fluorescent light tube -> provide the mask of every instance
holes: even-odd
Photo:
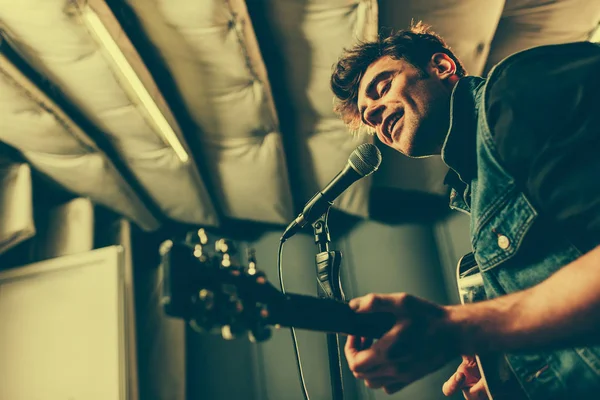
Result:
[[[130,85],[131,89],[145,108],[150,121],[178,156],[182,163],[186,163],[190,158],[180,141],[177,135],[142,82],[125,56],[97,14],[87,5],[80,9],[82,17],[91,33],[95,36],[98,42],[110,57],[114,66],[123,77],[125,82]]]

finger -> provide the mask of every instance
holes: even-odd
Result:
[[[477,366],[477,360],[475,356],[471,355],[462,355],[462,364],[463,364],[470,367],[473,366]]]
[[[467,380],[466,384],[477,382],[481,377],[481,376],[477,362],[475,356],[467,356],[463,355],[462,358],[463,360],[457,371],[461,371],[466,374]]]
[[[353,299],[349,303],[350,307],[357,312],[387,312],[398,313],[398,305],[402,303],[407,297],[406,293],[380,294],[371,293],[371,294]]]
[[[351,350],[359,350],[361,339],[362,338],[358,336],[348,335],[346,339],[345,348]]]
[[[415,329],[410,320],[406,320],[400,318],[393,327],[371,346],[374,352],[380,354],[387,360],[395,360],[401,362],[408,362],[412,359],[420,359],[424,350],[423,346],[416,337],[419,333],[419,329]]]
[[[400,333],[403,328],[403,324],[398,324],[393,327],[389,331],[370,347],[361,351],[354,353],[353,356],[354,363],[353,370],[358,373],[367,373],[375,370],[385,364],[388,364],[391,360],[389,356],[389,347],[395,342],[400,339]]]
[[[484,380],[481,380],[474,385],[470,387],[463,389],[463,395],[466,400],[484,400],[489,399],[486,389]]]
[[[469,387],[480,381],[481,375],[477,364],[474,358],[463,356],[463,361],[457,369],[456,373],[461,373],[465,375],[465,380],[462,385],[462,387]]]
[[[457,371],[444,383],[442,387],[442,391],[445,396],[451,396],[455,394],[462,386],[465,381],[466,377],[464,373]]]
[[[374,339],[362,337],[352,336],[348,335],[345,346],[346,347],[350,349],[358,351],[363,350],[369,348],[372,344]]]
[[[372,347],[367,349],[358,351],[352,349],[350,354],[346,354],[347,360],[351,370],[356,373],[364,373],[369,372],[376,369],[386,361],[380,354],[378,350],[374,350]]]
[[[368,350],[372,341],[373,340],[356,336],[348,336],[344,347],[344,351],[348,366],[355,376],[358,377],[356,370],[357,362],[364,359],[365,355],[362,353]]]
[[[352,370],[354,365],[356,354],[360,351],[359,347],[360,337],[354,336],[348,336],[344,347],[344,351],[347,362]]]

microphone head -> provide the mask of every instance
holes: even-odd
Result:
[[[357,147],[349,157],[348,162],[353,169],[363,177],[368,175],[377,170],[382,160],[381,152],[374,144],[366,143]]]

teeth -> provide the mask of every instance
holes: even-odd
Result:
[[[392,118],[392,119],[388,126],[388,134],[392,135],[391,134],[392,128],[399,118],[397,115],[393,117]]]

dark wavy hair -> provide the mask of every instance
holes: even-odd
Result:
[[[372,63],[385,56],[390,56],[395,59],[404,59],[427,76],[426,68],[434,53],[446,53],[456,64],[457,69],[456,74],[461,77],[467,73],[464,67],[445,42],[439,35],[432,31],[430,26],[417,22],[408,29],[395,32],[388,35],[380,35],[375,41],[367,42],[361,42],[349,49],[345,49],[337,63],[334,67],[330,82],[336,101],[334,109],[351,129],[357,129],[362,125],[357,104],[359,83],[365,71]]]

